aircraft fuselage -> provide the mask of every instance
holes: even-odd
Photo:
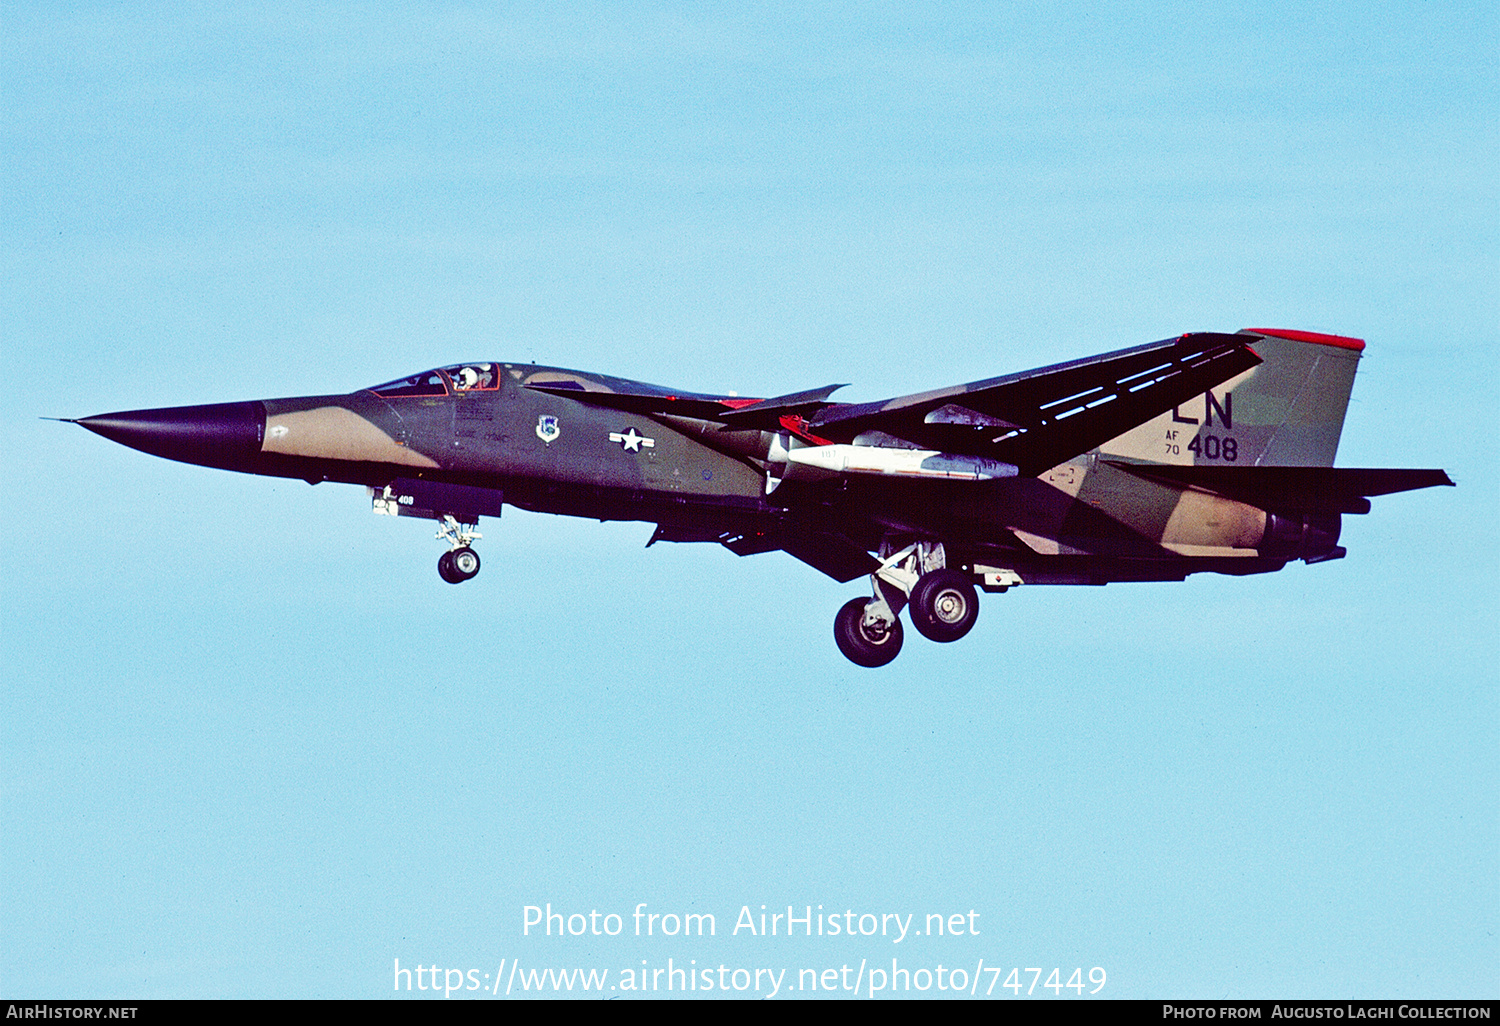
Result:
[[[768,400],[686,393],[621,378],[525,364],[473,363],[441,368],[352,393],[110,413],[76,421],[99,435],[161,457],[246,473],[365,485],[378,513],[433,518],[451,547],[438,565],[444,579],[457,584],[478,572],[474,524],[508,504],[536,512],[656,523],[654,541],[719,542],[740,555],[782,549],[840,582],[870,574],[875,597],[840,610],[835,633],[844,654],[864,665],[881,665],[900,648],[899,612],[909,600],[917,628],[935,641],[957,640],[974,623],[974,585],[996,592],[1021,583],[1083,584],[1182,579],[1193,572],[1262,573],[1296,560],[1339,559],[1340,517],[1369,511],[1368,496],[1450,482],[1441,471],[1335,470],[1331,465],[1362,341],[1249,328],[1238,335],[1196,334],[1014,375],[868,404],[829,403],[830,386]]]

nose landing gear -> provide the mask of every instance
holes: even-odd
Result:
[[[482,537],[473,523],[461,523],[453,515],[443,515],[436,538],[449,544],[452,548],[441,556],[438,562],[438,574],[447,583],[458,584],[473,578],[479,571],[482,562],[477,552],[471,548],[472,542]]]
[[[438,561],[438,571],[443,580],[451,584],[457,584],[468,580],[477,575],[480,567],[480,558],[472,548],[462,547],[443,554]]]

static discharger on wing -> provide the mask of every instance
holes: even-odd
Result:
[[[1334,458],[1363,342],[1356,338],[1248,328],[1236,334],[1196,333],[1072,362],[874,403],[832,403],[837,384],[767,399],[684,392],[604,375],[518,364],[470,363],[435,369],[353,393],[123,412],[76,420],[103,437],[169,459],[255,474],[365,485],[379,514],[432,518],[447,548],[437,566],[444,581],[461,584],[479,572],[478,517],[500,515],[504,504],[540,512],[655,523],[650,542],[718,542],[741,556],[781,549],[842,583],[868,575],[872,595],[849,600],[835,617],[835,639],[842,653],[860,666],[884,666],[902,648],[902,610],[925,638],[947,643],[967,635],[978,613],[977,589],[998,593],[1018,585],[1182,580],[1194,572],[1249,574],[1341,558],[1341,516],[1369,512],[1371,496],[1452,483],[1442,470],[1334,469]]]

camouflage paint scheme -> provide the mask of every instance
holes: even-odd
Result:
[[[849,603],[835,632],[846,655],[865,666],[887,663],[901,647],[899,613],[909,600],[919,631],[943,642],[966,633],[976,614],[972,585],[996,592],[1021,583],[1102,584],[1112,581],[1179,580],[1194,572],[1257,573],[1344,556],[1337,544],[1341,514],[1367,512],[1369,495],[1452,482],[1441,471],[1333,470],[1332,465],[1363,341],[1298,332],[1250,328],[1235,335],[1200,333],[1038,370],[870,404],[829,402],[834,386],[763,400],[688,393],[607,376],[533,365],[476,362],[438,369],[355,393],[109,414],[77,421],[95,433],[159,456],[248,473],[366,485],[378,512],[435,518],[451,527],[448,559],[468,551],[479,515],[499,515],[503,504],[549,513],[656,523],[651,541],[715,541],[742,555],[782,549],[841,581],[871,574],[873,598]],[[478,571],[476,556],[459,571],[440,563],[444,578],[455,584]]]

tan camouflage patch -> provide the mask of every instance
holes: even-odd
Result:
[[[1086,471],[1085,467],[1070,462],[1056,466],[1043,475],[1042,479],[1048,484],[1072,498],[1076,498],[1082,486]]]
[[[1207,400],[1201,394],[1179,405],[1177,410],[1164,413],[1102,444],[1098,450],[1102,455],[1144,460],[1156,463],[1189,466],[1195,464],[1195,454],[1188,446],[1209,416]],[[1259,368],[1252,368],[1213,388],[1215,396],[1224,396],[1255,376]]]
[[[614,390],[599,382],[585,376],[565,371],[542,370],[532,373],[524,378],[523,385],[544,385],[577,384],[587,391],[607,393],[613,393]]]
[[[343,407],[322,407],[312,410],[275,415],[268,418],[262,448],[264,452],[316,458],[395,464],[436,469],[440,465],[430,458],[400,444],[373,423]]]
[[[1183,491],[1165,527],[1161,541],[1162,546],[1185,555],[1253,555],[1265,532],[1266,515],[1264,511],[1243,503],[1196,491]]]

